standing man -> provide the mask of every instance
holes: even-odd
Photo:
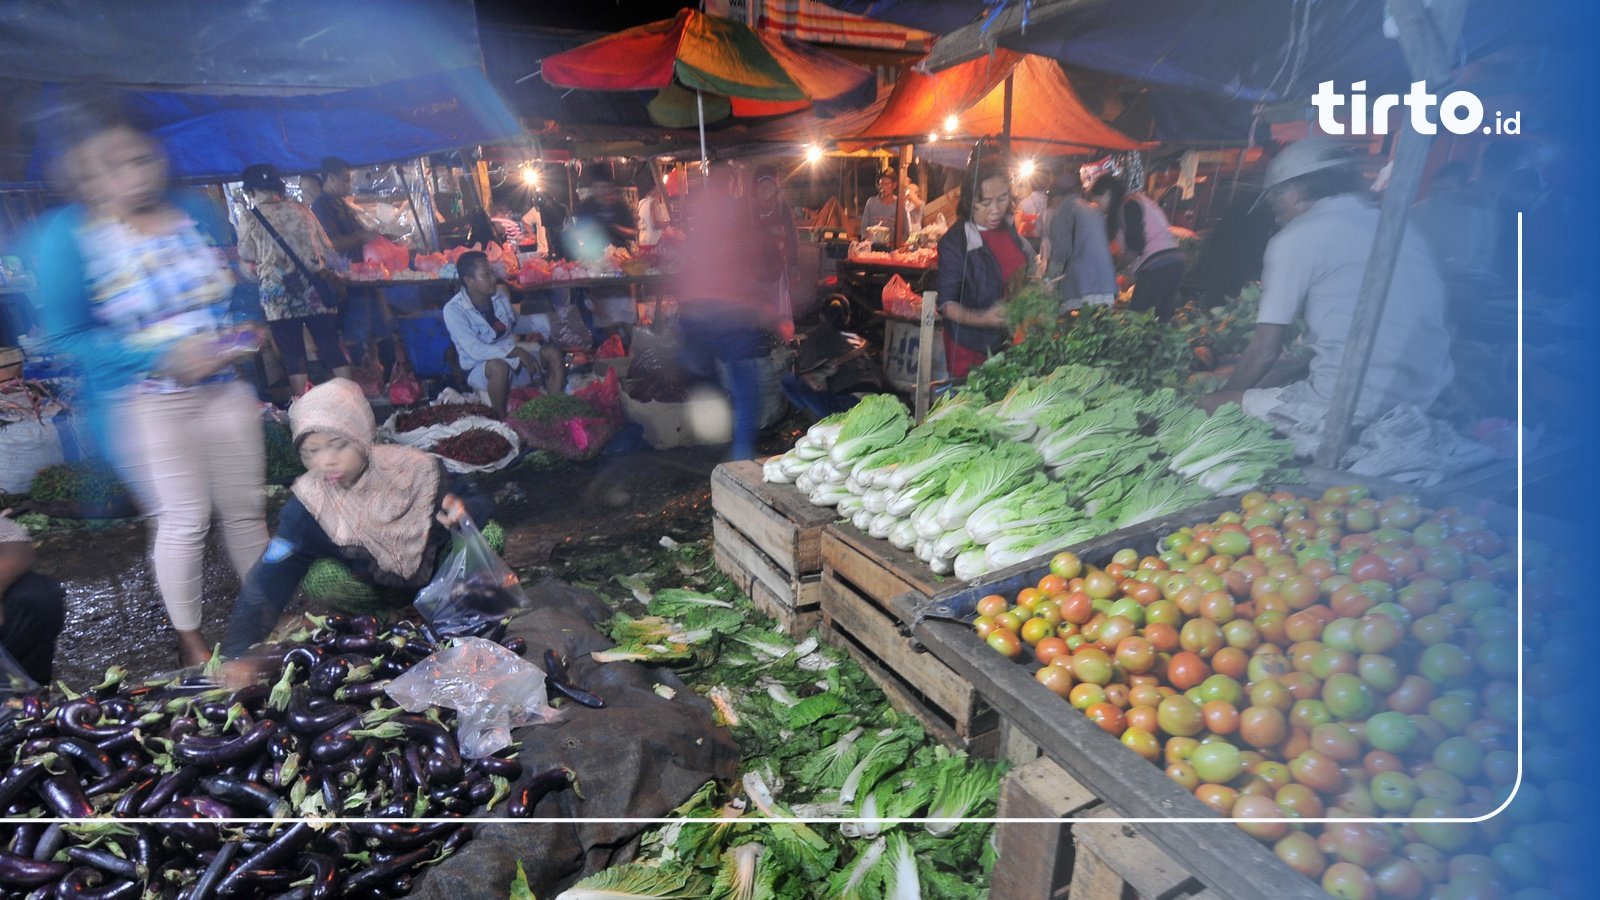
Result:
[[[1057,285],[1060,312],[1064,313],[1089,305],[1112,306],[1116,299],[1116,274],[1106,233],[1105,221],[1099,210],[1084,199],[1078,173],[1068,166],[1057,176],[1048,193],[1051,206],[1045,220],[1041,253],[1046,281]]]
[[[861,225],[863,236],[869,227],[882,226],[892,230],[895,228],[896,202],[895,190],[898,179],[893,171],[885,170],[879,174],[877,182],[878,194],[868,199],[863,206]],[[911,223],[908,204],[903,204],[900,211],[899,238],[901,242],[907,241],[911,233]]]
[[[1285,148],[1268,167],[1263,193],[1282,229],[1267,245],[1262,276],[1262,291],[1255,333],[1224,389],[1201,398],[1199,404],[1210,413],[1226,402],[1240,402],[1246,413],[1271,422],[1293,440],[1299,453],[1314,451],[1333,396],[1380,212],[1364,189],[1359,172],[1340,146],[1325,137],[1311,137]],[[1426,412],[1453,376],[1445,318],[1445,291],[1426,242],[1410,227],[1404,235],[1391,286],[1359,398],[1354,425],[1366,426],[1400,404],[1413,404]],[[1278,361],[1289,326],[1299,318],[1306,324],[1305,341],[1313,353],[1308,377],[1297,381]]]
[[[626,250],[639,236],[636,215],[619,188],[609,177],[599,177],[592,183],[589,195],[578,205],[576,216],[581,255],[590,259],[598,259],[607,246]],[[603,342],[610,333],[621,333],[625,342],[630,340],[629,330],[637,320],[637,310],[631,288],[627,286],[593,287],[587,290],[597,342]]]
[[[350,285],[340,307],[341,326],[351,364],[358,369],[364,366],[368,344],[376,339],[385,384],[392,376],[396,353],[393,335],[393,324],[381,293],[376,289]],[[351,165],[336,157],[326,157],[322,163],[322,193],[312,205],[312,209],[335,248],[345,259],[353,262],[362,260],[366,241],[378,235],[360,222],[347,199],[352,193]]]

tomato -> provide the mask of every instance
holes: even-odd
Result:
[[[1357,661],[1356,674],[1375,691],[1382,694],[1387,694],[1397,689],[1402,678],[1399,666],[1391,657],[1364,653]]]
[[[1131,705],[1125,710],[1125,714],[1129,728],[1138,728],[1156,735],[1160,730],[1156,706],[1150,705]]]
[[[1091,705],[1083,711],[1086,717],[1108,733],[1119,737],[1127,727],[1125,717],[1121,709],[1109,703],[1102,702]]]
[[[1398,645],[1404,636],[1399,625],[1390,616],[1369,614],[1360,619],[1355,635],[1355,642],[1362,653],[1377,654],[1386,653]]]
[[[1016,600],[1016,606],[1020,609],[1031,612],[1039,603],[1049,599],[1045,593],[1036,588],[1029,587],[1021,590],[1018,594]]]
[[[1325,856],[1317,846],[1314,838],[1303,832],[1290,832],[1275,844],[1273,849],[1276,856],[1290,868],[1311,879],[1319,879],[1326,867]]]
[[[1155,666],[1156,650],[1147,638],[1130,635],[1119,641],[1114,652],[1116,661],[1127,673],[1140,674],[1150,671]]]
[[[1180,648],[1180,639],[1178,631],[1171,624],[1158,623],[1146,626],[1143,632],[1144,637],[1156,651],[1169,653]]]
[[[1081,711],[1095,704],[1105,702],[1105,693],[1103,688],[1099,685],[1087,683],[1074,684],[1069,693],[1068,700],[1073,707]]]
[[[1268,679],[1252,681],[1248,691],[1248,698],[1252,706],[1272,709],[1286,713],[1293,704],[1294,698],[1278,678],[1266,678]]]
[[[1271,798],[1259,796],[1240,796],[1236,801],[1231,811],[1232,818],[1241,820],[1283,818],[1283,812]],[[1252,822],[1246,821],[1240,823],[1240,828],[1257,839],[1265,842],[1274,843],[1282,838],[1288,833],[1289,827],[1287,823],[1279,822]]]
[[[1203,743],[1192,753],[1189,761],[1202,781],[1213,784],[1225,784],[1240,775],[1244,767],[1238,748],[1231,744],[1220,742]]]
[[[1117,594],[1117,584],[1115,579],[1102,570],[1091,568],[1084,579],[1083,591],[1092,599],[1109,599]]]
[[[1077,555],[1067,551],[1062,551],[1054,555],[1050,562],[1050,572],[1055,575],[1067,580],[1079,577],[1082,571],[1082,564]]]
[[[1199,613],[1201,617],[1218,625],[1223,625],[1233,620],[1236,614],[1234,601],[1231,595],[1225,590],[1210,591],[1202,596],[1199,606]]]
[[[1124,710],[1128,707],[1129,689],[1127,685],[1119,683],[1112,683],[1105,686],[1106,701]]]
[[[1342,723],[1323,723],[1313,727],[1311,731],[1312,748],[1339,763],[1348,763],[1361,758],[1363,748],[1360,740]]]
[[[1370,790],[1374,803],[1384,812],[1408,813],[1417,801],[1420,793],[1414,781],[1406,773],[1395,771],[1385,771],[1374,775],[1370,783]]]
[[[1047,601],[1038,605],[1034,612],[1034,618],[1044,620],[1054,629],[1060,625],[1062,621],[1058,605]]]
[[[1401,680],[1399,685],[1387,696],[1386,703],[1389,709],[1409,715],[1421,713],[1435,697],[1435,688],[1431,683],[1417,675],[1406,675]]]
[[[1352,674],[1341,672],[1332,675],[1323,683],[1322,698],[1330,713],[1342,720],[1366,719],[1377,705],[1377,696],[1365,683]]]
[[[1249,658],[1243,650],[1230,646],[1220,650],[1212,657],[1211,664],[1214,670],[1219,674],[1236,679],[1243,678],[1246,674]]]
[[[1066,642],[1058,636],[1048,636],[1041,639],[1034,644],[1034,654],[1038,662],[1042,665],[1049,665],[1058,657],[1069,654]]]
[[[1210,669],[1198,655],[1187,650],[1173,655],[1167,666],[1167,681],[1175,688],[1181,691],[1197,686],[1210,675]]]
[[[1180,630],[1180,645],[1187,651],[1208,659],[1223,646],[1222,632],[1219,626],[1214,622],[1203,619],[1190,619]]]
[[[1418,866],[1409,860],[1398,858],[1390,858],[1379,863],[1370,873],[1375,886],[1382,897],[1397,900],[1416,900],[1421,897],[1428,886]]]
[[[1074,591],[1067,594],[1059,601],[1058,608],[1063,620],[1078,625],[1086,623],[1094,614],[1092,598],[1080,591]]]
[[[1200,785],[1200,781],[1192,766],[1183,762],[1175,762],[1167,765],[1165,772],[1168,777],[1186,789],[1192,792]]]
[[[1290,769],[1296,781],[1322,793],[1336,793],[1344,787],[1346,778],[1336,762],[1316,750],[1306,750],[1290,761]]]
[[[1016,633],[1007,629],[997,628],[988,635],[986,641],[991,648],[1003,655],[1012,658],[1017,657],[1021,652],[1021,643]]]
[[[1439,769],[1464,780],[1471,780],[1479,777],[1482,769],[1484,751],[1476,741],[1464,736],[1456,736],[1445,739],[1436,746],[1432,755],[1432,760]]]
[[[991,617],[984,615],[979,615],[973,620],[974,628],[979,638],[987,640],[988,635],[995,629],[995,622]]]
[[[1375,900],[1377,893],[1376,885],[1365,870],[1348,862],[1337,862],[1327,868],[1321,879],[1321,885],[1327,893],[1340,900]]]
[[[992,617],[995,629],[1010,631],[1014,633],[1020,630],[1023,618],[1017,611],[1014,610],[998,614]]]
[[[1427,647],[1419,659],[1417,667],[1421,675],[1438,686],[1449,686],[1464,683],[1473,670],[1472,659],[1458,646],[1448,643],[1437,643]]]
[[[1221,816],[1230,816],[1233,806],[1239,795],[1237,790],[1222,784],[1204,783],[1194,790],[1196,798]]]
[[[1121,615],[1110,615],[1101,626],[1096,640],[1105,646],[1113,648],[1124,639],[1134,635],[1138,628],[1133,621]]]
[[[1357,658],[1347,651],[1325,647],[1314,654],[1311,660],[1310,673],[1316,677],[1325,680],[1337,674],[1353,674],[1357,668]]]
[[[1221,674],[1214,674],[1205,679],[1194,691],[1201,703],[1213,700],[1221,700],[1237,706],[1243,699],[1243,688],[1234,678]]]
[[[1325,806],[1319,795],[1313,790],[1305,785],[1291,782],[1280,786],[1276,791],[1274,798],[1278,805],[1288,815],[1300,818],[1319,818],[1325,814]],[[1284,766],[1285,773],[1288,773],[1288,767]]]
[[[1161,753],[1160,742],[1153,734],[1142,728],[1127,726],[1121,735],[1121,741],[1123,745],[1151,762],[1159,760]]]
[[[1044,618],[1034,617],[1024,622],[1019,632],[1019,637],[1029,646],[1035,646],[1042,640],[1053,635],[1055,630],[1051,623]]]
[[[1328,607],[1337,617],[1358,619],[1364,615],[1375,605],[1375,601],[1356,583],[1352,582],[1335,589],[1328,601]]]
[[[1038,669],[1034,676],[1037,681],[1053,692],[1064,699],[1069,697],[1073,684],[1071,674],[1064,667],[1052,665],[1045,665]]]
[[[976,608],[977,613],[982,616],[991,616],[1004,612],[1009,608],[1005,597],[997,594],[991,594],[979,599]]]
[[[1213,539],[1211,543],[1212,549],[1217,553],[1237,558],[1246,554],[1250,548],[1250,537],[1241,531],[1220,531]]]
[[[1113,666],[1111,658],[1106,652],[1095,647],[1085,646],[1078,649],[1072,656],[1072,668],[1074,677],[1081,681],[1102,686],[1110,683],[1113,673]]]
[[[1201,710],[1205,728],[1215,734],[1228,735],[1238,730],[1240,723],[1240,715],[1234,704],[1221,700],[1213,700],[1202,703]]]

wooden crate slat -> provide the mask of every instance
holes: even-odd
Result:
[[[959,749],[967,747],[967,741],[952,728],[951,724],[932,710],[920,699],[904,687],[894,675],[889,673],[867,652],[840,631],[825,632],[831,644],[841,649],[868,674],[884,693],[889,705],[897,711],[917,718],[929,735],[948,747]]]
[[[996,827],[995,843],[1001,864],[994,868],[990,891],[991,898],[1046,898],[1067,886],[1066,872],[1072,860],[1071,834],[1067,825],[1048,823],[1001,823]],[[1047,758],[1039,758],[1011,769],[1001,783],[998,813],[999,818],[1063,818],[1082,815],[1100,804],[1094,793]]]
[[[846,585],[825,575],[823,609],[834,628],[845,632],[882,663],[883,667],[920,693],[953,720],[955,731],[963,737],[971,736],[983,712],[971,686],[931,654],[916,652],[899,632],[897,622]]]
[[[834,509],[813,506],[794,486],[767,484],[761,481],[761,464],[751,461],[720,464],[711,474],[712,507],[785,571],[799,576],[821,571],[821,528],[837,518]]]
[[[806,610],[798,610],[789,605],[786,599],[773,592],[763,583],[756,579],[749,595],[757,609],[777,622],[779,631],[798,639],[821,625],[822,615],[820,604]],[[820,578],[810,584],[820,593]]]
[[[713,533],[717,551],[735,563],[749,575],[752,581],[758,581],[766,586],[772,594],[790,608],[803,611],[818,608],[821,600],[820,576],[798,576],[782,569],[720,514],[713,513]],[[749,594],[755,592],[753,587],[742,585]],[[736,582],[740,581],[739,576],[729,572]]]
[[[823,529],[822,554],[825,571],[831,569],[856,586],[857,590],[885,609],[890,598],[907,593],[917,593],[926,598],[943,588],[928,568],[911,553],[898,550],[886,541],[869,538],[850,527],[835,524]]]
[[[1072,825],[1074,848],[1073,897],[1077,898],[1079,867],[1092,860],[1103,865],[1128,885],[1136,896],[1150,900],[1168,900],[1194,893],[1203,887],[1197,879],[1149,840],[1129,826],[1114,822],[1098,823],[1077,822]],[[1086,814],[1086,818],[1116,818],[1117,812],[1103,807]],[[1090,872],[1096,872],[1098,867],[1090,865]],[[1097,882],[1102,878],[1096,873]]]

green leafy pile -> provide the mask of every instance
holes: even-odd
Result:
[[[1149,314],[1093,305],[1075,311],[1057,320],[1055,328],[1037,327],[1029,329],[1021,342],[994,356],[969,374],[966,387],[992,402],[1000,400],[1023,378],[1044,376],[1069,363],[1101,369],[1109,380],[1139,391],[1178,386],[1191,368],[1192,352],[1181,333]]]
[[[1039,327],[1051,328],[1058,318],[1060,301],[1059,292],[1036,280],[1030,280],[1007,299],[1005,304],[1006,324],[1013,332],[1019,329],[1027,330]]]
[[[1247,285],[1238,295],[1226,300],[1222,305],[1206,308],[1188,307],[1180,312],[1177,321],[1177,328],[1194,353],[1197,366],[1208,369],[1242,353],[1249,343],[1254,331],[1261,293],[1260,284]]]
[[[29,498],[40,503],[75,503],[91,507],[112,506],[127,502],[130,497],[119,476],[107,463],[68,462],[47,466],[36,473],[28,489]]]
[[[541,395],[530,399],[513,411],[513,417],[519,420],[540,423],[551,423],[562,422],[577,418],[588,418],[597,417],[601,414],[589,403],[579,398],[562,393]]]
[[[264,431],[266,467],[266,482],[274,484],[283,484],[291,482],[306,471],[299,454],[295,447],[290,429],[286,424],[268,421],[263,423]]]
[[[607,626],[626,658],[647,658],[682,668],[683,678],[711,700],[742,749],[741,777],[730,790],[710,782],[674,813],[693,821],[651,831],[643,837],[640,862],[605,870],[560,895],[567,900],[608,897],[803,899],[825,895],[874,898],[924,897],[936,900],[973,900],[985,896],[994,858],[988,825],[947,822],[818,826],[770,820],[800,817],[961,819],[993,815],[1003,765],[954,754],[929,739],[915,719],[894,712],[868,676],[842,653],[821,646],[815,634],[798,643],[777,631],[719,574],[699,576],[679,548],[676,569],[696,572],[693,588],[654,589],[652,574],[617,577],[644,606],[644,616],[620,612]]]

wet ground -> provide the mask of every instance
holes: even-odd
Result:
[[[666,536],[682,542],[704,539],[710,532],[709,476],[726,448],[703,447],[605,456],[596,461],[545,471],[513,468],[481,480],[482,488],[496,495],[496,519],[507,528],[506,561],[526,578],[555,577],[578,583],[597,583],[617,574],[631,574],[630,560]],[[144,522],[130,520],[101,527],[48,532],[39,538],[36,568],[62,581],[68,593],[68,618],[57,648],[56,678],[78,688],[98,682],[108,665],[121,664],[137,677],[168,671],[177,666],[176,642],[157,593],[147,553],[148,537]],[[204,633],[213,642],[220,639],[239,584],[217,540],[212,540],[205,560]],[[763,452],[775,452],[792,443],[795,429],[789,427],[763,440]]]

